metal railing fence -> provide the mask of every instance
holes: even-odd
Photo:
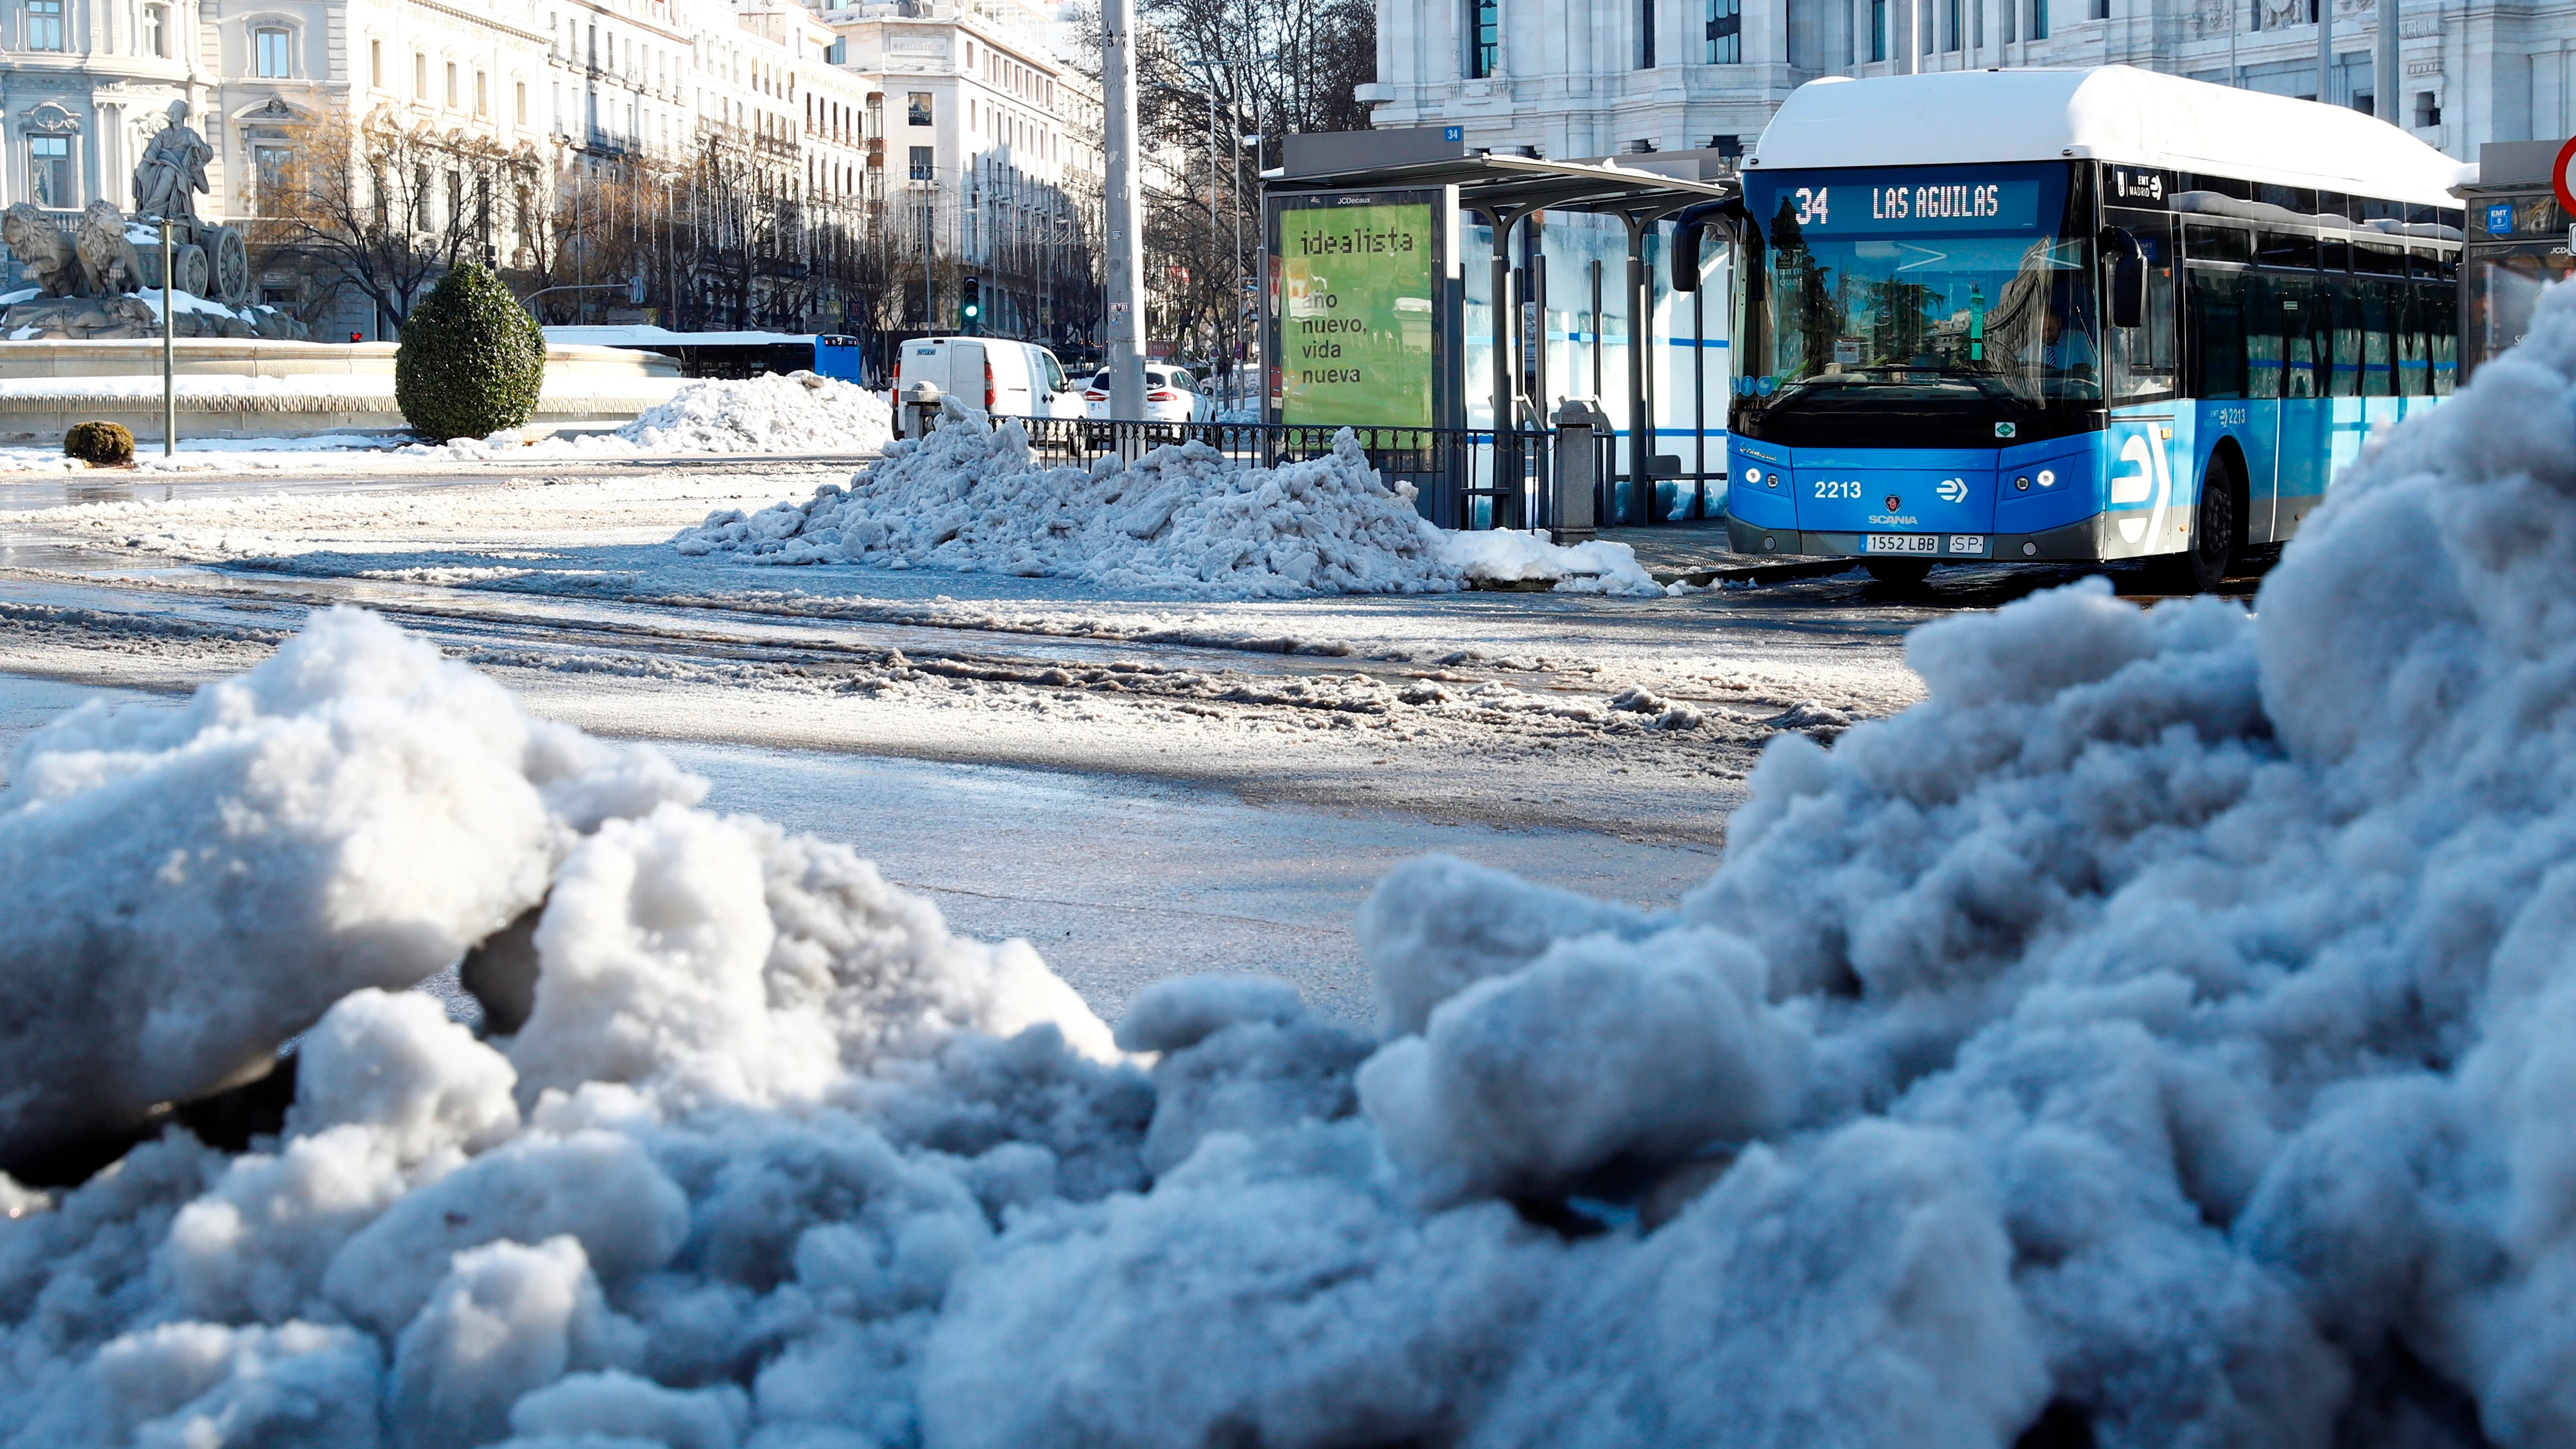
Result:
[[[1550,527],[1549,482],[1557,438],[1550,431],[1372,426],[1348,428],[1370,465],[1389,483],[1412,483],[1426,517],[1449,528]],[[1137,458],[1156,448],[1197,442],[1240,464],[1268,468],[1329,455],[1342,426],[1237,422],[1116,421],[1054,418],[996,419],[1020,424],[1038,461],[1081,467],[1102,456]]]

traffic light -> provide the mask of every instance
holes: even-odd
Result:
[[[962,323],[970,327],[980,320],[982,307],[980,278],[969,276],[962,280],[960,315]]]

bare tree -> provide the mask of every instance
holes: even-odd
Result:
[[[1365,129],[1369,117],[1354,88],[1374,77],[1376,40],[1374,0],[1142,0],[1139,55],[1140,138],[1150,155],[1146,235],[1148,281],[1160,304],[1152,318],[1158,335],[1218,363],[1247,354],[1244,284],[1254,284],[1260,245],[1258,172],[1277,160],[1286,133]],[[1247,133],[1262,138],[1256,147],[1240,144]]]
[[[482,258],[517,219],[510,211],[544,181],[546,168],[535,150],[464,132],[402,122],[388,107],[361,118],[335,107],[298,126],[285,160],[260,178],[260,214],[249,239],[265,264],[287,264],[310,270],[327,285],[353,287],[399,327],[431,285],[464,258]]]

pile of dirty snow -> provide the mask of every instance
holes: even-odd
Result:
[[[251,1075],[262,1043],[305,1026],[285,1108],[205,1108],[77,1188],[0,1187],[0,1443],[34,1445],[1204,1446],[2027,1446],[2549,1449],[2576,1432],[2576,605],[2576,290],[2548,294],[2527,343],[2353,467],[2266,584],[2258,611],[2210,598],[2139,611],[2089,583],[1923,627],[1908,646],[1927,701],[1822,743],[1784,732],[1765,755],[1717,876],[1671,911],[1640,911],[1436,858],[1389,877],[1357,923],[1381,996],[1374,1040],[1320,1023],[1278,982],[1185,978],[1144,992],[1112,1037],[1024,945],[964,942],[847,848],[706,812],[654,756],[529,722],[492,687],[367,617],[338,613],[177,715],[86,710],[25,743],[0,806],[1,1155],[32,1174],[97,1134],[152,1127],[153,1108]],[[466,949],[479,1034],[401,986]]]
[[[1328,456],[1266,469],[1236,463],[1200,442],[1156,449],[1130,466],[1105,458],[1088,468],[1039,466],[1018,422],[987,428],[979,416],[952,402],[947,423],[923,440],[899,440],[847,487],[826,485],[804,504],[780,503],[753,514],[723,510],[673,540],[684,556],[724,554],[763,564],[850,563],[1081,578],[1113,588],[1162,588],[1207,595],[1270,597],[1318,593],[1398,593],[1454,590],[1470,580],[1562,579],[1577,587],[1634,595],[1661,595],[1625,544],[1601,542],[1567,550],[1525,533],[1462,534],[1441,530],[1419,517],[1410,484],[1387,487],[1346,432]]]
[[[767,374],[747,380],[708,380],[689,384],[617,431],[614,436],[644,451],[701,453],[856,452],[881,449],[892,437],[891,409],[883,396],[854,384],[800,371],[785,375]]]

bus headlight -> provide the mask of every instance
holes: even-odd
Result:
[[[2037,475],[2038,484],[2043,489],[2053,487],[2057,479],[2053,470],[2043,469]]]
[[[1758,485],[1763,481],[1761,471],[1757,468],[1748,467],[1744,471],[1744,480],[1751,485]]]

